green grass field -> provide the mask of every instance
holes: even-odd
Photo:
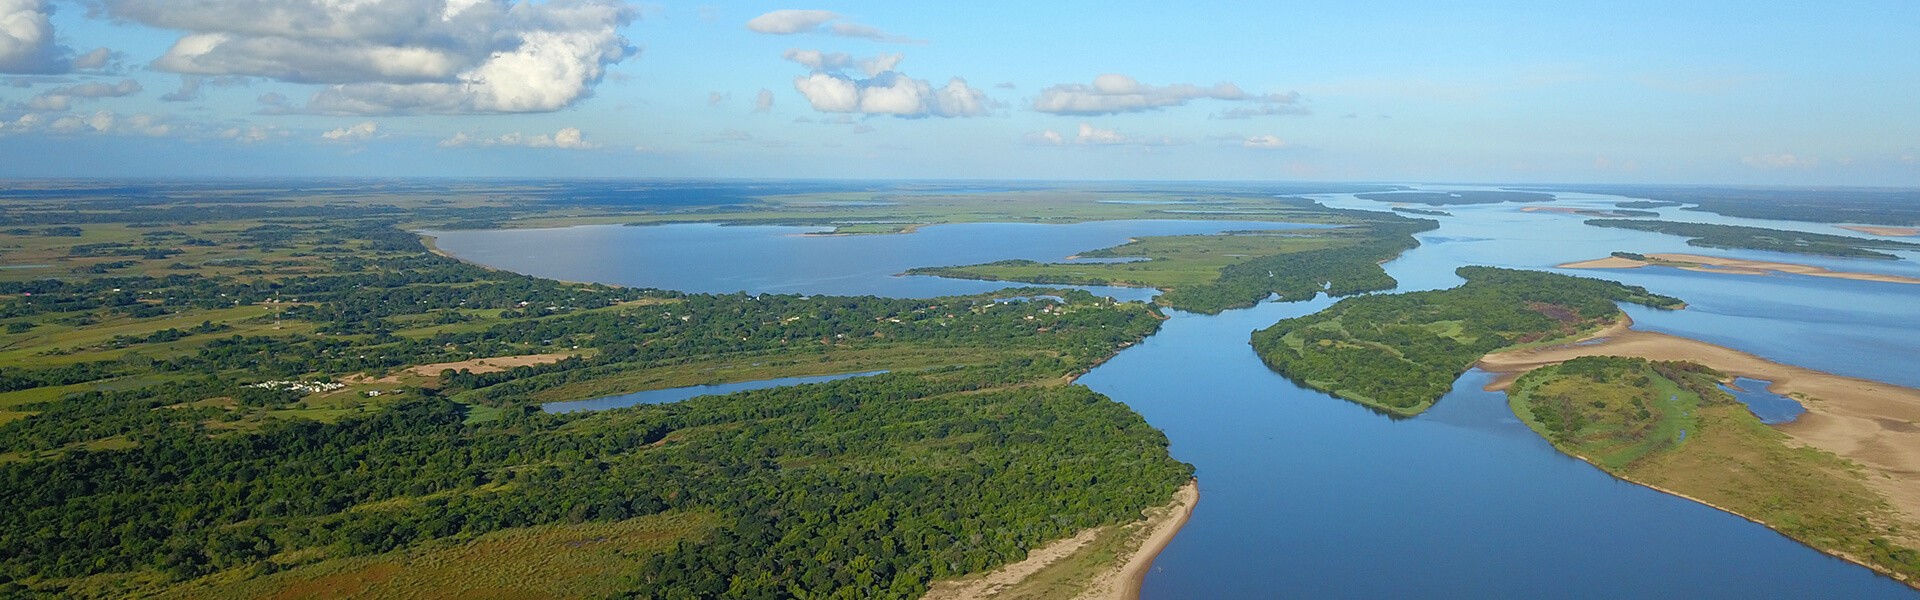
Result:
[[[1868,486],[1859,466],[1832,454],[1797,444],[1757,419],[1745,406],[1713,385],[1721,375],[1699,366],[1611,357],[1588,357],[1536,370],[1521,378],[1508,390],[1510,405],[1521,420],[1564,452],[1582,458],[1615,476],[1685,495],[1760,522],[1788,536],[1826,552],[1843,554],[1881,570],[1908,578],[1920,577],[1920,524],[1901,522],[1881,495]]]

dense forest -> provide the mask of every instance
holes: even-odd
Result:
[[[1409,416],[1422,412],[1450,390],[1454,380],[1487,353],[1507,347],[1575,336],[1614,321],[1620,314],[1615,302],[1628,302],[1659,308],[1679,308],[1681,301],[1615,282],[1540,272],[1469,266],[1456,271],[1467,283],[1453,289],[1347,298],[1318,313],[1281,321],[1252,335],[1252,346],[1272,369],[1305,385],[1394,415]]]
[[[1920,243],[1800,232],[1743,226],[1635,220],[1597,219],[1586,221],[1587,225],[1631,229],[1689,237],[1688,244],[1702,247],[1763,250],[1780,252],[1866,258],[1898,259],[1898,256],[1877,250],[1920,251]]]
[[[484,269],[433,254],[393,219],[374,217],[172,224],[146,227],[142,243],[100,242],[89,220],[81,236],[50,236],[92,259],[102,255],[151,264],[196,260],[167,274],[95,275],[0,282],[0,472],[0,595],[15,597],[146,596],[186,586],[225,586],[357,558],[389,556],[521,528],[711,514],[718,524],[684,535],[606,592],[641,597],[910,598],[930,582],[1022,558],[1027,549],[1087,527],[1132,521],[1191,476],[1190,468],[1167,457],[1165,438],[1124,406],[1064,381],[1156,329],[1155,311],[1070,290],[1010,290],[991,295],[929,299],[683,293],[557,282]],[[597,413],[547,415],[536,403],[584,389],[633,390],[639,374],[819,372],[851,356],[892,374]],[[502,369],[410,373],[420,366],[519,355],[554,356]],[[237,265],[212,251],[267,256],[254,266]]]
[[[1508,389],[1509,401],[1517,416],[1562,451],[1584,459],[1614,475],[1679,493],[1758,521],[1810,546],[1850,557],[1884,571],[1906,577],[1920,576],[1920,553],[1910,546],[1912,523],[1903,523],[1888,507],[1886,499],[1866,485],[1860,467],[1832,454],[1801,446],[1758,420],[1743,404],[1719,387],[1726,375],[1693,363],[1600,356],[1579,358],[1526,373]]]

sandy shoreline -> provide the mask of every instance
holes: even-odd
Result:
[[[1586,269],[1638,268],[1652,265],[1673,267],[1696,272],[1745,275],[1766,275],[1782,273],[1831,278],[1909,284],[1920,284],[1920,278],[1892,275],[1832,270],[1812,265],[1748,260],[1687,254],[1667,253],[1647,255],[1651,262],[1615,256],[1599,259],[1561,264],[1557,268]]]
[[[1884,237],[1905,237],[1920,236],[1920,228],[1911,227],[1849,225],[1838,225],[1839,228]]]
[[[1622,356],[1661,360],[1683,360],[1698,363],[1732,375],[1770,381],[1769,392],[1799,398],[1808,412],[1792,422],[1774,427],[1797,441],[1859,463],[1872,473],[1866,483],[1886,496],[1890,504],[1908,520],[1920,521],[1920,390],[1869,380],[1846,377],[1774,362],[1755,355],[1668,334],[1630,330],[1631,321],[1626,318],[1580,342],[1540,348],[1494,353],[1482,358],[1477,366],[1502,375],[1486,386],[1489,391],[1504,390],[1516,377],[1535,368],[1584,356]]]
[[[1198,500],[1198,481],[1190,481],[1177,491],[1170,503],[1143,511],[1146,520],[1127,526],[1131,551],[1125,562],[1115,562],[1092,574],[1092,580],[1073,597],[1078,600],[1137,600],[1145,576],[1153,561],[1185,524]],[[985,574],[959,580],[936,582],[921,600],[966,600],[990,598],[1011,590],[1029,578],[1059,563],[1070,559],[1097,539],[1102,528],[1092,528],[1032,550],[1026,559]]]
[[[1147,523],[1147,538],[1119,569],[1102,574],[1077,598],[1099,600],[1135,600],[1139,598],[1144,579],[1157,556],[1166,548],[1189,519],[1199,499],[1197,480],[1191,480],[1176,492],[1172,503],[1160,508],[1160,513],[1150,517]]]

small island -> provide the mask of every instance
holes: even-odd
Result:
[[[1883,251],[1920,251],[1920,243],[1873,239],[1743,226],[1642,220],[1596,219],[1585,222],[1591,226],[1629,229],[1689,237],[1688,244],[1692,246],[1731,249],[1746,249],[1831,256],[1898,260],[1898,256]]]
[[[1614,282],[1542,272],[1470,266],[1456,270],[1468,282],[1454,289],[1349,298],[1313,315],[1284,320],[1253,334],[1251,344],[1270,367],[1302,384],[1395,416],[1414,416],[1426,410],[1452,387],[1453,382],[1485,354],[1502,349],[1576,338],[1626,318],[1614,302],[1626,302],[1673,310],[1685,306],[1680,300]]]

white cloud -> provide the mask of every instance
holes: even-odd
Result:
[[[265,2],[254,0],[102,0],[107,13],[113,18],[185,32],[152,66],[159,70],[186,75],[262,77],[290,83],[325,84],[300,110],[319,113],[348,114],[548,112],[565,108],[588,96],[610,66],[636,53],[616,31],[636,18],[636,10],[620,0],[555,0],[539,3],[504,0],[331,0],[320,2]]]
[[[460,132],[438,144],[441,147],[449,148],[458,147],[486,147],[505,146],[583,150],[600,148],[599,144],[586,141],[582,133],[578,128],[568,127],[551,134],[530,135],[514,132],[491,138],[479,138]]]
[[[1045,113],[1067,115],[1100,115],[1147,111],[1182,105],[1197,99],[1207,99],[1256,103],[1262,107],[1290,105],[1298,101],[1298,94],[1249,94],[1231,82],[1222,82],[1206,88],[1186,83],[1158,86],[1143,84],[1131,77],[1119,74],[1104,74],[1095,78],[1091,84],[1060,84],[1044,88],[1031,106],[1034,110]],[[1234,118],[1257,116],[1249,113]]]
[[[806,33],[817,33],[839,37],[864,39],[893,43],[925,43],[921,41],[891,34],[874,27],[845,21],[843,16],[832,11],[783,9],[769,12],[749,20],[746,25],[749,30],[764,34],[787,35]]]
[[[1081,123],[1078,127],[1077,134],[1069,138],[1054,130],[1048,130],[1026,134],[1023,139],[1027,144],[1057,146],[1067,145],[1094,146],[1167,146],[1187,144],[1187,140],[1169,137],[1133,136],[1110,129],[1099,128],[1087,123]]]
[[[353,142],[362,141],[372,138],[378,131],[378,125],[370,120],[362,123],[327,131],[320,135],[324,140],[335,142]]]
[[[160,100],[170,102],[183,102],[196,100],[201,97],[202,88],[210,85],[216,87],[231,87],[245,85],[249,82],[248,78],[239,76],[230,76],[212,77],[197,75],[182,75],[181,80],[181,85],[177,90],[161,95]]]
[[[731,98],[730,94],[717,91],[711,91],[708,96],[707,102],[709,106],[717,107]]]
[[[51,112],[63,112],[69,110],[75,102],[92,100],[101,98],[129,96],[142,91],[142,87],[137,81],[127,79],[115,84],[100,82],[90,82],[50,89],[29,99],[21,108],[34,111]]]
[[[844,54],[794,49],[786,52],[783,57],[814,70],[810,74],[794,78],[794,86],[817,112],[852,113],[906,117],[973,117],[987,114],[998,105],[981,91],[971,87],[963,78],[955,77],[937,89],[928,80],[914,79],[894,70],[904,57],[898,54],[885,54],[860,60]],[[843,71],[857,66],[867,75],[863,80],[847,75]]]
[[[764,88],[757,92],[754,103],[753,113],[766,113],[770,112],[774,104],[774,95],[772,91]]]
[[[823,10],[806,10],[785,9],[768,12],[749,20],[746,26],[749,30],[761,33],[783,35],[817,31],[824,24],[842,18],[837,13]]]
[[[1769,154],[1743,157],[1740,162],[1754,168],[1767,169],[1811,168],[1819,165],[1820,161],[1818,157],[1782,153],[1780,154]]]
[[[1274,135],[1259,135],[1246,137],[1241,140],[1241,146],[1245,148],[1256,149],[1279,149],[1288,147],[1288,143]]]
[[[0,73],[25,74],[46,74],[67,72],[71,63],[63,57],[71,52],[56,43],[54,31],[49,18],[50,9],[43,0],[0,0]]]
[[[170,136],[179,132],[179,128],[155,115],[141,114],[122,115],[111,111],[99,111],[92,113],[65,114],[53,117],[35,113],[26,114],[11,122],[0,121],[0,135],[43,133],[67,136],[82,135],[116,135],[158,137]]]
[[[285,137],[289,135],[286,130],[271,126],[248,125],[225,128],[215,133],[215,137],[247,144],[255,143],[278,137]]]

